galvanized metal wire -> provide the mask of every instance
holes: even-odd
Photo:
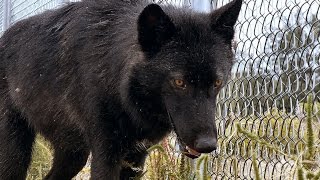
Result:
[[[3,33],[4,29],[4,1],[2,0],[0,0],[0,36],[2,31]]]
[[[21,0],[11,0],[11,5],[10,3],[11,11],[11,15],[10,19],[11,23],[12,24],[20,20],[39,13],[46,10],[55,8],[56,7],[61,3],[61,1],[53,0],[27,0],[29,1]]]
[[[223,89],[219,95],[216,116],[219,134],[219,149],[212,156],[209,171],[213,179],[254,179],[252,160],[253,153],[257,154],[258,168],[263,179],[287,179],[295,174],[296,162],[289,157],[290,155],[297,156],[306,149],[306,97],[312,97],[312,117],[316,135],[316,144],[320,144],[320,30],[320,0],[244,0],[243,5],[236,28],[234,43],[236,58],[235,64],[232,70],[232,78]],[[9,0],[0,0],[0,32],[4,30],[4,22],[9,18],[11,25],[19,20],[38,13],[44,10],[55,8],[64,1],[58,0],[10,0],[10,18],[4,13],[4,2]],[[227,0],[210,0],[206,1],[188,0],[158,0],[155,2],[172,4],[179,6],[187,6],[199,11],[209,11],[226,4]],[[236,124],[257,135],[259,139],[279,148],[282,153],[259,143],[236,131]]]
[[[288,0],[284,1],[268,0],[261,1],[255,0],[245,0],[236,29],[237,33],[235,37],[236,53],[236,62],[233,68],[232,79],[219,95],[217,118],[220,133],[220,148],[213,158],[212,167],[220,169],[212,172],[214,179],[236,178],[241,179],[254,179],[252,168],[252,153],[256,153],[260,172],[264,179],[287,179],[295,174],[295,162],[287,156],[283,155],[240,134],[234,134],[235,123],[239,123],[242,127],[255,134],[260,138],[279,148],[283,152],[289,155],[298,155],[306,149],[305,141],[306,133],[306,100],[309,95],[313,100],[313,120],[315,129],[319,134],[320,110],[320,73],[320,39],[319,35],[320,29],[320,2],[316,0]],[[218,7],[222,5],[222,1],[217,1]],[[316,144],[320,143],[318,135],[316,139]]]

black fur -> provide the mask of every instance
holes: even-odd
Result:
[[[179,9],[172,7],[163,7],[153,4],[148,6],[141,2],[128,3],[114,0],[85,0],[81,2],[71,3],[59,9],[43,13],[18,22],[5,32],[0,42],[0,179],[11,180],[25,179],[35,133],[40,133],[52,143],[55,151],[53,167],[45,179],[70,179],[76,175],[84,165],[90,150],[93,156],[91,179],[128,179],[140,173],[132,170],[130,166],[142,168],[147,154],[147,148],[161,140],[173,128],[183,143],[200,152],[210,152],[216,148],[216,129],[214,120],[215,98],[221,87],[214,84],[220,80],[226,81],[230,73],[233,57],[231,42],[234,32],[233,28],[241,6],[241,0],[236,0],[210,14],[196,13],[186,9]],[[174,84],[176,79],[185,81],[182,88]]]

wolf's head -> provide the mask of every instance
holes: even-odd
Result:
[[[149,102],[147,109],[152,109],[159,108],[160,113],[162,108],[169,118],[166,119],[171,122],[173,128],[179,138],[188,149],[191,154],[196,155],[199,153],[209,153],[216,149],[217,145],[217,131],[215,123],[215,118],[216,98],[221,88],[225,85],[230,74],[234,56],[231,43],[234,36],[234,26],[237,20],[241,5],[243,0],[235,0],[209,14],[190,12],[192,11],[176,9],[170,7],[166,7],[162,8],[155,4],[148,5],[140,14],[137,23],[139,44],[146,58],[146,61],[134,68],[132,77],[131,90],[138,94],[143,102]]]

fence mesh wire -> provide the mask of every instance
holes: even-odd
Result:
[[[11,19],[10,17],[11,24],[12,24],[20,20],[39,13],[45,10],[52,9],[58,6],[62,1],[60,0],[27,0],[29,1],[23,0],[11,0],[11,5],[10,3],[11,11]]]
[[[286,179],[294,174],[295,162],[286,155],[297,155],[306,149],[306,97],[312,97],[312,116],[316,137],[316,144],[320,144],[320,74],[320,0],[245,0],[236,27],[236,33],[234,41],[234,45],[236,56],[236,61],[232,71],[232,77],[225,88],[220,92],[217,108],[217,122],[219,134],[219,149],[211,156],[209,172],[213,179],[254,179],[252,164],[252,152],[256,153],[260,173],[264,179]],[[21,19],[48,9],[54,8],[62,2],[58,0],[10,0],[11,12],[10,22],[12,24]],[[180,6],[190,6],[195,9],[206,11],[227,4],[226,0],[207,1],[187,0],[158,0],[158,3],[168,3]],[[279,148],[283,154],[258,143],[237,132],[235,127],[237,123],[244,128],[255,134],[261,139]],[[0,0],[0,27],[3,28],[4,14],[3,8],[4,1]]]
[[[0,36],[2,31],[3,33],[4,29],[4,1],[2,0],[0,0]]]
[[[287,179],[291,174],[296,162],[285,156],[243,136],[235,135],[230,139],[235,127],[235,123],[239,123],[249,131],[255,133],[262,139],[280,148],[281,151],[289,155],[297,155],[306,149],[305,141],[306,131],[306,100],[309,95],[313,100],[312,115],[314,126],[317,132],[316,144],[319,144],[319,129],[320,105],[319,101],[320,79],[320,41],[319,37],[320,27],[320,0],[288,0],[284,1],[268,0],[261,1],[253,0],[245,0],[236,29],[238,33],[235,37],[236,51],[236,63],[233,69],[233,76],[229,83],[219,95],[218,110],[218,119],[220,135],[220,149],[213,161],[213,166],[220,170],[214,171],[213,175],[216,179],[227,178],[253,179],[252,164],[252,151],[258,154],[258,162],[260,173],[266,179]],[[234,167],[233,163],[237,163],[237,173]],[[218,5],[223,2],[218,0]]]

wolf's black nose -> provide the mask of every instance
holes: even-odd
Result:
[[[197,152],[204,153],[209,153],[217,149],[217,139],[215,138],[211,138],[213,137],[209,138],[205,137],[206,138],[200,138],[195,141],[195,149]]]

